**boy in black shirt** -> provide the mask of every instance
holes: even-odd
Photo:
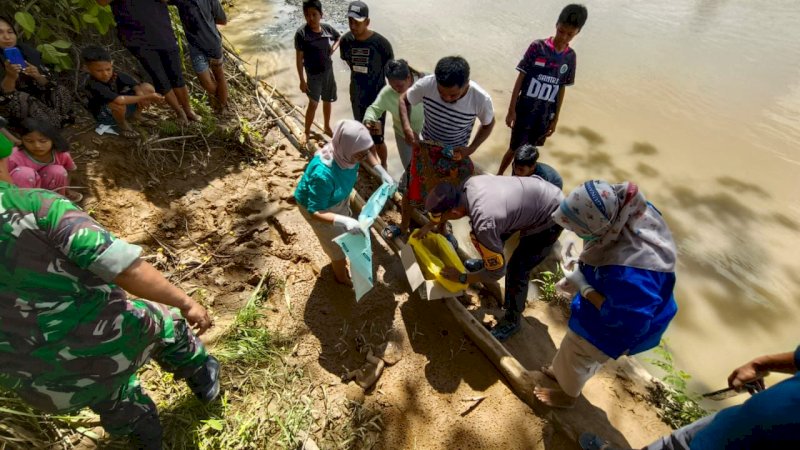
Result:
[[[303,12],[307,24],[298,29],[294,38],[296,53],[296,63],[300,84],[300,90],[308,95],[309,101],[305,117],[305,136],[307,140],[311,130],[317,106],[321,98],[323,102],[324,132],[329,136],[334,135],[330,126],[331,108],[331,103],[337,100],[336,85],[333,73],[331,55],[336,49],[339,44],[340,35],[332,26],[320,22],[323,14],[320,0],[308,0],[303,2]],[[308,76],[308,81],[304,76],[304,68]]]
[[[392,46],[386,38],[368,28],[370,23],[368,6],[360,1],[352,1],[348,7],[348,20],[350,31],[342,37],[340,49],[340,56],[347,63],[351,70],[350,96],[354,119],[361,122],[367,109],[375,100],[378,94],[385,85],[385,68],[387,63],[394,58]],[[385,168],[387,159],[387,151],[381,134],[372,134],[382,164]],[[385,112],[380,119],[382,131],[385,123]]]
[[[180,51],[173,31],[168,8],[164,0],[94,0],[101,6],[110,5],[115,20],[118,37],[120,41],[140,63],[150,77],[156,91],[163,96],[166,102],[176,114],[177,121],[181,124],[186,124],[190,121],[200,121],[201,117],[194,112],[191,106],[189,92],[183,76]]]
[[[536,40],[532,42],[517,67],[519,73],[512,91],[506,123],[512,130],[510,145],[502,161],[497,174],[502,175],[513,159],[515,150],[524,144],[539,146],[543,145],[546,139],[554,133],[565,94],[565,87],[574,84],[576,65],[576,53],[569,45],[570,41],[580,32],[588,17],[588,13],[584,5],[570,4],[563,9],[558,18],[555,36],[545,39]]]
[[[217,103],[211,102],[215,107],[223,111],[227,109],[228,95],[228,88],[223,66],[222,38],[216,26],[227,24],[227,18],[219,0],[169,0],[169,3],[177,7],[188,43],[190,59],[193,67],[203,88]]]
[[[117,125],[122,136],[129,138],[135,138],[139,136],[131,127],[127,120],[154,102],[164,101],[164,97],[156,92],[154,87],[148,83],[139,83],[128,74],[114,71],[110,53],[104,48],[96,46],[89,46],[84,49],[81,55],[83,63],[90,77],[85,86],[86,91],[89,97],[88,108],[99,124],[112,125]]]

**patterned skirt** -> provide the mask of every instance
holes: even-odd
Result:
[[[465,157],[460,160],[454,160],[447,156],[447,149],[440,144],[430,141],[421,141],[418,145],[413,147],[412,158],[409,169],[409,182],[407,194],[411,203],[415,207],[422,207],[429,192],[438,184],[444,182],[459,186],[468,178],[474,174],[474,165],[469,157]]]

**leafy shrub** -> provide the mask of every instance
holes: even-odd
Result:
[[[647,361],[663,370],[664,376],[650,388],[650,400],[659,410],[659,415],[663,421],[674,429],[680,428],[696,421],[706,416],[709,412],[702,408],[699,404],[700,397],[688,390],[687,383],[691,378],[689,374],[682,370],[675,368],[672,354],[666,347],[668,341],[662,340],[658,347],[653,350],[659,359],[647,359]]]
[[[11,0],[11,9],[15,12],[13,17],[21,32],[21,37],[26,40],[31,40],[37,43],[37,49],[42,55],[44,62],[53,66],[59,71],[75,68],[75,62],[69,52],[73,46],[72,42],[77,37],[90,31],[94,31],[104,36],[115,23],[109,6],[100,7],[95,0],[40,0],[36,1],[20,0]]]

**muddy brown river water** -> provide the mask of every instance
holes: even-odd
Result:
[[[588,0],[589,20],[572,45],[578,56],[576,84],[568,89],[556,135],[541,149],[542,160],[560,169],[568,189],[589,178],[635,181],[666,216],[680,249],[676,297],[681,308],[667,335],[677,365],[694,376],[689,387],[699,392],[723,387],[729,371],[756,355],[792,350],[800,341],[800,127],[800,2],[793,0],[679,0],[664,3],[651,0]],[[431,71],[439,57],[459,53],[471,63],[472,78],[492,94],[498,122],[491,138],[474,155],[476,162],[489,171],[496,169],[511,133],[504,123],[518,60],[532,39],[550,36],[564,1],[486,0],[371,1],[371,27],[389,39],[396,54],[423,71]],[[224,33],[255,69],[258,60],[258,76],[284,92],[303,108],[307,98],[298,91],[292,35],[303,20],[298,0],[238,0]],[[339,99],[334,108],[334,118],[352,118],[348,98],[349,70],[337,56],[334,60]],[[323,1],[327,21],[344,33],[348,26],[341,11],[347,1]],[[390,171],[398,175],[401,170],[390,136]]]

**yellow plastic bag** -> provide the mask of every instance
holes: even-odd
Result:
[[[441,284],[444,288],[451,292],[457,292],[466,289],[467,285],[446,279],[440,275],[441,271],[444,267],[453,267],[463,273],[466,272],[464,265],[451,245],[443,235],[431,232],[422,240],[418,239],[418,229],[409,237],[408,244],[412,246],[418,262],[426,278],[430,280],[434,280]]]

